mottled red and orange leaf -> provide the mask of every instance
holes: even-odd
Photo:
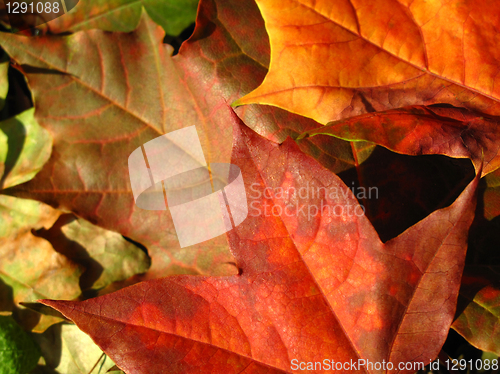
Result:
[[[124,370],[131,373],[184,373],[215,372],[291,373],[291,361],[322,361],[326,358],[342,362],[363,359],[373,362],[419,362],[428,363],[436,357],[447,335],[453,317],[464,264],[468,229],[472,221],[476,198],[477,177],[450,207],[436,211],[392,240],[382,243],[353,194],[338,177],[301,152],[291,139],[278,146],[241,125],[236,128],[232,162],[241,168],[245,181],[250,210],[248,219],[229,234],[229,241],[240,268],[240,275],[228,277],[175,276],[141,283],[114,293],[82,302],[44,300],[74,321],[84,331]],[[362,367],[359,372],[376,372]]]
[[[256,0],[265,21],[271,44],[271,57],[270,70],[261,86],[237,101],[235,105],[255,103],[273,105],[314,119],[323,124],[367,112],[385,110],[410,105],[446,103],[496,115],[500,115],[500,53],[498,49],[500,21],[498,17],[498,4],[490,0],[443,1],[351,0],[332,1],[324,0]]]

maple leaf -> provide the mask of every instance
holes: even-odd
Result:
[[[348,141],[365,140],[384,146],[393,151],[411,155],[438,154],[446,155],[455,158],[471,158],[477,172],[481,167],[484,175],[500,167],[498,124],[498,118],[478,113],[474,113],[467,109],[461,108],[452,108],[413,106],[408,107],[366,114],[337,121],[311,131],[305,132],[298,139],[321,134],[331,135]]]
[[[47,240],[34,236],[31,230],[51,227],[61,213],[39,202],[0,195],[0,293],[5,294],[5,289],[10,290],[2,301],[1,310],[13,311],[20,302],[34,302],[43,297],[66,298],[72,299],[79,296],[80,292],[78,282],[83,269],[60,254],[56,252]],[[60,318],[48,315],[41,315],[25,310],[18,317],[20,323],[27,329],[42,332],[54,323],[60,322]]]
[[[0,189],[11,187],[30,180],[40,171],[49,158],[52,150],[52,139],[48,132],[37,123],[34,117],[34,109],[29,109],[16,116],[0,122]]]
[[[58,324],[51,327],[42,334],[38,334],[34,336],[36,341],[40,347],[45,361],[49,369],[59,373],[69,374],[106,373],[115,365],[107,356],[103,356],[103,352],[92,342],[91,338],[80,330],[73,324]],[[99,368],[98,371],[93,369]]]
[[[46,296],[72,298],[76,297],[81,293],[77,283],[82,269],[55,251],[49,242],[32,234],[32,230],[50,227],[57,219],[61,213],[39,202],[0,195],[0,295],[0,311],[14,312],[17,320],[24,328],[40,332],[44,330],[52,324],[60,321],[60,318],[45,315],[41,316],[25,309],[19,310],[17,308],[20,302],[30,302]],[[52,147],[52,139],[48,132],[35,121],[33,108],[0,122],[0,189],[17,185],[33,178],[48,160]],[[7,69],[3,65],[0,78],[2,103],[7,91]],[[37,263],[33,263],[33,257],[38,259]]]
[[[128,35],[113,35],[96,31],[80,33],[67,37],[48,37],[29,40],[2,35],[2,43],[26,75],[34,96],[37,119],[55,135],[54,156],[37,180],[8,192],[21,196],[36,198],[73,211],[95,223],[126,235],[147,245],[154,261],[150,277],[177,273],[204,274],[234,274],[234,267],[223,264],[233,259],[228,255],[224,236],[196,250],[178,251],[169,216],[136,214],[129,188],[125,162],[128,155],[136,146],[164,132],[194,124],[205,133],[206,142],[225,155],[218,160],[211,151],[208,160],[221,162],[229,153],[230,131],[224,131],[233,120],[225,105],[253,89],[265,76],[269,62],[269,47],[262,20],[253,2],[244,0],[234,3],[206,0],[201,3],[195,33],[176,57],[170,58],[170,48],[159,43],[163,33],[145,16],[137,31]],[[282,142],[289,135],[295,138],[302,133],[318,127],[316,122],[270,106],[251,105],[237,108],[236,112],[250,128],[274,142]],[[351,143],[327,137],[315,137],[298,142],[301,150],[317,159],[321,164],[338,173],[360,165],[376,148],[368,143]],[[126,14],[120,10],[105,15],[101,23],[91,15],[82,25],[107,28],[124,27],[128,30],[139,18],[135,2],[130,17],[120,26],[117,16]],[[374,110],[363,92],[357,91],[352,101],[352,113]],[[152,118],[159,112],[180,121],[177,125]],[[412,189],[394,199],[395,205],[406,196],[413,202]],[[124,108],[117,105],[123,97],[131,100],[132,104]],[[150,115],[145,121],[136,121],[138,112]],[[385,205],[386,216],[401,218]],[[163,92],[167,97],[163,102],[153,99]],[[167,66],[166,79],[162,79],[161,65]],[[122,84],[128,76],[134,87]],[[157,226],[170,231],[164,236]],[[78,17],[63,19],[78,23]],[[68,108],[68,103],[77,105],[78,109]],[[477,162],[477,152],[469,156]],[[117,168],[108,174],[110,164]],[[388,221],[380,220],[376,229]],[[124,71],[116,71],[121,62]],[[494,210],[497,204],[491,203],[490,208]],[[109,101],[109,107],[100,105]],[[409,183],[415,183],[415,174]],[[411,214],[400,213],[406,218]],[[97,190],[88,189],[97,185]]]
[[[9,86],[8,83],[8,74],[9,62],[6,55],[4,55],[4,56],[0,61],[0,110],[3,109],[7,95]]]
[[[500,195],[499,197],[500,189],[500,170],[498,169],[493,172],[487,175],[484,179],[486,185],[482,188],[483,192],[483,196],[482,199],[484,207],[484,215],[489,221],[500,215]]]
[[[193,274],[234,272],[235,268],[223,264],[232,261],[223,236],[208,243],[209,250],[179,250],[169,214],[158,212],[160,231],[151,223],[152,215],[135,208],[129,186],[126,158],[136,147],[160,134],[194,124],[204,138],[202,142],[209,162],[228,162],[230,135],[226,129],[231,120],[225,105],[255,87],[267,72],[268,43],[257,7],[250,1],[234,4],[206,1],[201,4],[197,27],[193,36],[175,57],[169,57],[170,47],[160,44],[162,31],[146,17],[136,31],[130,34],[112,34],[90,31],[65,37],[49,36],[30,39],[11,35],[2,35],[2,45],[22,67],[33,90],[38,121],[55,135],[54,156],[36,180],[8,193],[41,200],[54,206],[70,210],[98,225],[116,231],[145,245],[154,259],[148,276],[157,276],[183,272]],[[273,141],[281,142],[289,135],[296,137],[305,131],[319,127],[318,123],[273,107],[247,106],[237,111],[247,125]],[[358,165],[367,158],[372,148],[337,140],[314,138],[300,142],[300,148],[336,173]],[[245,9],[245,21],[234,27],[234,20],[239,20],[241,9]],[[108,165],[113,165],[113,183],[109,183]],[[123,61],[122,70],[116,69],[114,63],[122,60],[122,55],[127,57]],[[142,112],[150,106],[158,109],[142,117]],[[139,50],[145,51],[138,60],[132,54]],[[165,68],[149,63],[158,59]],[[165,95],[163,102],[159,99],[163,91]],[[122,84],[128,78],[130,86]],[[122,218],[117,222],[117,211]],[[129,98],[128,106],[123,103]]]
[[[436,357],[447,335],[453,316],[464,263],[468,228],[472,222],[478,176],[450,207],[436,211],[394,239],[383,244],[365,215],[356,213],[361,208],[352,193],[338,177],[301,152],[291,139],[279,146],[266,140],[241,125],[236,127],[232,162],[241,168],[247,189],[250,209],[248,218],[228,235],[242,275],[227,277],[175,276],[140,283],[112,294],[81,302],[43,300],[45,304],[53,307],[75,322],[124,370],[131,373],[257,372],[291,372],[291,360],[322,361],[326,358],[342,363],[364,359],[373,362],[429,362]],[[360,372],[377,372],[360,368]]]
[[[97,225],[118,232],[146,246],[153,260],[148,277],[180,273],[197,274],[227,274],[236,272],[234,267],[226,264],[234,260],[229,254],[226,240],[223,236],[208,242],[205,247],[179,249],[169,212],[156,212],[154,216],[135,207],[130,188],[126,160],[134,149],[157,136],[196,123],[208,162],[227,162],[230,157],[231,133],[227,127],[232,120],[226,104],[254,88],[267,72],[268,42],[257,7],[251,0],[235,4],[207,1],[201,4],[197,28],[193,36],[176,57],[170,57],[171,47],[160,44],[164,32],[145,15],[137,30],[129,34],[111,34],[93,30],[62,37],[48,36],[33,38],[2,34],[0,42],[14,60],[20,64],[34,95],[37,120],[54,135],[54,156],[34,181],[9,192],[18,196],[34,198],[60,208],[69,210]],[[297,135],[319,125],[315,122],[272,107],[264,108],[249,106],[238,111],[248,125],[275,141],[283,141],[289,133]],[[349,143],[339,140],[337,150],[321,140],[301,143],[302,150],[315,155],[333,170],[341,171],[354,165],[353,148]],[[245,9],[245,22],[240,22],[238,15]],[[112,176],[105,173],[113,164]],[[232,27],[237,19],[239,27]]]
[[[500,346],[499,342],[500,332],[500,288],[498,284],[498,268],[491,268],[484,266],[472,266],[467,268],[463,280],[459,298],[458,307],[461,312],[453,322],[452,328],[458,332],[468,340],[471,344],[484,351],[489,351],[500,355]]]
[[[189,122],[198,124],[198,131],[207,162],[229,162],[231,150],[231,131],[226,128],[230,109],[219,106],[223,99],[214,96],[215,104],[203,98],[205,92],[188,81],[193,78],[176,66],[171,57],[172,47],[161,44],[164,32],[145,15],[138,29],[133,33],[109,33],[93,30],[62,37],[48,36],[32,38],[1,33],[1,43],[11,56],[22,65],[34,94],[35,114],[39,123],[54,135],[54,147],[52,156],[43,170],[29,183],[20,187],[16,195],[38,199],[63,210],[70,210],[80,216],[107,229],[116,231],[147,246],[154,261],[148,276],[162,276],[182,270],[187,273],[236,273],[234,266],[224,264],[232,261],[225,238],[221,236],[201,246],[180,250],[170,214],[165,211],[152,213],[135,207],[130,187],[127,160],[131,152],[144,143],[166,132],[182,128]],[[202,93],[202,98],[193,96],[193,91]],[[88,69],[89,64],[99,69]],[[219,110],[227,113],[216,115]],[[116,220],[119,211],[121,218]]]
[[[80,286],[83,290],[92,289],[99,290],[117,281],[121,281],[137,274],[144,273],[150,267],[150,259],[140,248],[126,240],[119,234],[93,225],[82,219],[78,219],[70,214],[65,214],[48,230],[38,230],[36,235],[49,241],[57,251],[72,261],[83,266],[86,270],[80,279]]]
[[[199,0],[144,0],[140,1],[134,0],[95,0],[91,2],[81,0],[75,8],[74,8],[63,17],[56,18],[46,24],[52,33],[60,33],[70,31],[74,31],[94,29],[100,29],[108,31],[116,31],[129,32],[134,30],[138,25],[141,17],[142,9],[146,10],[151,18],[164,29],[167,34],[172,35],[178,35],[195,20],[197,6]]]
[[[500,87],[499,82],[500,54],[498,50],[500,21],[496,15],[497,4],[490,0],[468,1],[429,2],[422,0],[409,2],[378,0],[346,1],[256,0],[265,21],[271,44],[271,63],[269,72],[261,86],[237,101],[235,105],[254,103],[274,105],[314,119],[323,124],[371,111],[378,111],[411,105],[447,103],[495,115],[500,115]]]

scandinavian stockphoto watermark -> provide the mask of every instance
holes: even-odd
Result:
[[[391,371],[397,368],[398,371],[407,370],[414,372],[424,369],[425,365],[423,362],[400,362],[396,364],[384,360],[381,362],[376,362],[365,359],[361,359],[346,361],[336,361],[332,359],[325,359],[321,361],[301,361],[297,359],[293,359],[291,362],[291,370],[294,371],[300,370],[329,371],[340,371],[344,372],[349,371],[367,371],[371,372],[376,371]]]
[[[394,371],[397,367],[397,371],[407,371],[416,372],[423,369],[428,365],[429,370],[437,371],[441,368],[446,368],[447,371],[470,370],[478,371],[489,370],[498,370],[500,366],[498,359],[478,359],[474,360],[456,359],[448,359],[443,362],[438,359],[434,361],[427,363],[415,361],[394,363],[383,360],[379,362],[372,361],[368,359],[361,359],[346,361],[336,361],[332,359],[325,359],[321,361],[301,361],[297,359],[293,359],[290,366],[292,371],[302,370],[329,371],[367,371],[371,372],[376,371]]]
[[[365,207],[348,199],[351,194],[359,200],[374,199],[378,199],[378,187],[361,187],[352,185],[350,188],[332,186],[334,187],[315,186],[307,182],[305,186],[297,187],[278,187],[274,188],[268,187],[262,189],[260,184],[254,182],[249,189],[249,216],[280,216],[297,217],[301,216],[310,220],[318,215],[343,216],[361,216],[365,214]],[[276,201],[281,201],[286,202],[281,204],[276,203]],[[342,200],[345,203],[334,203]]]
[[[168,206],[181,247],[185,247],[208,240],[223,234],[237,226],[246,219],[248,212],[247,199],[241,171],[235,164],[215,163],[207,164],[195,126],[190,126],[158,137],[146,143],[132,152],[128,160],[130,179],[135,202],[138,207],[147,210],[166,210]]]
[[[361,216],[365,214],[365,208],[355,200],[378,199],[378,189],[374,187],[337,186],[327,187],[313,185],[308,182],[300,187],[263,187],[258,183],[253,183],[248,188],[248,197],[240,169],[236,165],[224,163],[207,164],[195,126],[190,126],[158,137],[135,149],[129,156],[128,165],[131,185],[135,203],[138,207],[147,210],[164,210],[169,209],[180,245],[186,247],[214,238],[227,232],[241,224],[249,216],[261,216],[294,217],[310,220],[319,215],[340,216]]]

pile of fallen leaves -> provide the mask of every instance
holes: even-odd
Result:
[[[436,372],[499,373],[497,357],[500,353],[500,47],[500,8],[493,0],[409,1],[377,0],[201,0],[179,1],[81,0],[74,9],[31,32],[3,29],[0,41],[4,53],[0,68],[0,367],[1,373],[103,373],[109,369],[129,373],[253,373],[332,372],[335,362],[344,365],[337,371],[413,373],[439,357],[441,367],[426,367]],[[181,249],[169,211],[144,211],[134,204],[127,163],[130,153],[151,139],[195,124],[208,163],[231,163],[241,168],[250,213],[243,223],[225,235]],[[196,19],[194,31],[177,52],[170,44]],[[361,361],[373,364],[346,368],[344,364]]]

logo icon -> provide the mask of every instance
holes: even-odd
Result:
[[[11,26],[14,31],[20,31],[32,28],[48,22],[65,14],[74,8],[77,4],[79,0],[31,0],[21,1],[3,0],[5,12],[6,12]]]
[[[130,179],[135,202],[138,207],[147,210],[166,210],[168,206],[172,216],[178,239],[182,248],[208,240],[225,233],[236,227],[245,220],[248,214],[247,200],[241,170],[236,165],[224,163],[207,164],[195,126],[191,126],[165,134],[146,143],[132,152],[128,160]]]

